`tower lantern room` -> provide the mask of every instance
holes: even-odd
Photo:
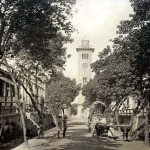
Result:
[[[88,48],[89,46],[89,40],[82,40],[82,47]]]

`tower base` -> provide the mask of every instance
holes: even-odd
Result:
[[[77,117],[80,118],[88,118],[89,112],[89,110],[87,109],[83,110],[83,105],[82,104],[78,104],[77,109]]]
[[[78,104],[77,109],[77,114],[78,118],[82,118],[83,116],[82,108],[83,108],[82,104]]]

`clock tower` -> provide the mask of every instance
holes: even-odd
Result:
[[[89,40],[82,40],[81,46],[78,47],[80,48],[76,48],[76,49],[78,53],[78,83],[81,83],[82,85],[82,86],[87,83],[92,76],[92,73],[90,65],[92,62],[92,53],[94,52],[94,48],[91,48],[89,44]],[[80,91],[79,96],[77,98],[77,102],[78,106],[77,110],[78,114],[78,118],[79,116],[80,118],[84,115],[82,111],[83,105],[83,103],[85,100],[84,96],[82,95],[82,91]]]

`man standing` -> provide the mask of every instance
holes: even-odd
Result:
[[[64,116],[62,120],[62,126],[63,132],[63,136],[64,138],[66,133],[67,127],[67,116]]]
[[[62,129],[62,116],[58,116],[58,132],[57,136],[58,134],[58,140],[60,137],[60,133]]]

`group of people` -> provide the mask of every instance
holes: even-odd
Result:
[[[0,123],[0,143],[6,143],[11,142],[11,141],[16,139],[20,137],[22,132],[21,131],[20,126],[18,125],[14,122],[5,121],[7,122],[4,124]]]
[[[58,134],[58,140],[60,137],[60,133],[62,130],[63,137],[67,136],[66,135],[67,125],[67,116],[62,116],[64,117],[60,116],[58,118],[58,127],[59,125]]]

